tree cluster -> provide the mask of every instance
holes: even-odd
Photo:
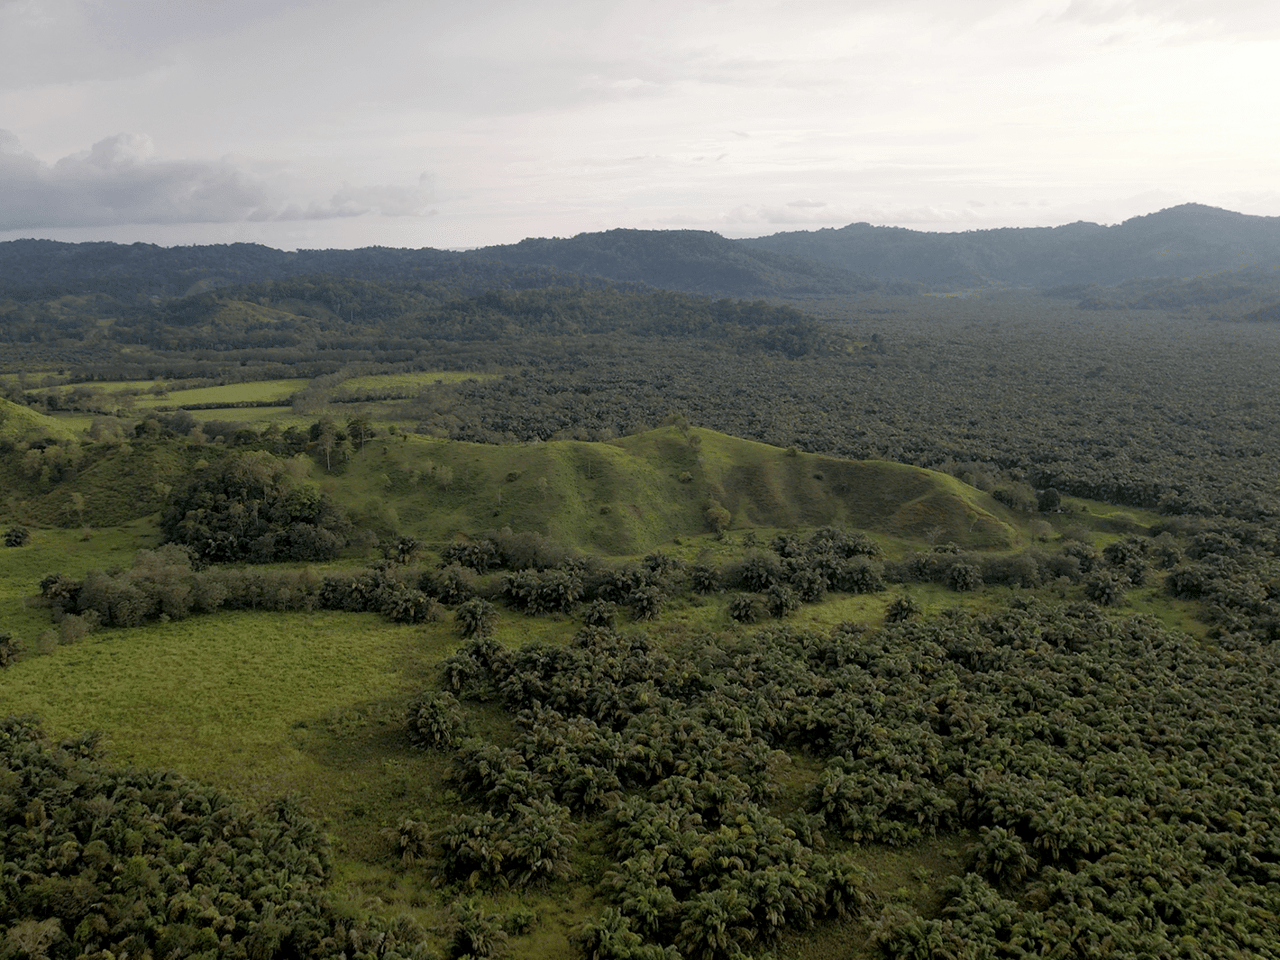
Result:
[[[29,718],[0,720],[0,845],[6,863],[0,881],[0,956],[106,960],[122,956],[256,958],[420,958],[425,933],[407,917],[388,923],[340,908],[326,889],[332,866],[320,831],[289,798],[255,811],[223,794],[172,774],[115,768],[99,760],[98,738],[90,734],[54,745]]]

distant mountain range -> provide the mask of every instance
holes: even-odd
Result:
[[[319,274],[367,280],[447,284],[466,294],[497,287],[517,289],[588,281],[627,285],[636,284],[717,296],[758,297],[964,289],[993,284],[1047,288],[1064,285],[1110,285],[1140,278],[1192,277],[1280,265],[1280,218],[1247,215],[1197,204],[1185,204],[1109,226],[1081,222],[1058,227],[979,230],[956,233],[932,233],[859,223],[836,229],[788,232],[735,242],[708,231],[655,231],[619,229],[562,239],[535,239],[463,252],[382,248],[285,252],[252,243],[166,248],[148,244],[80,243],[28,240],[0,243],[0,296],[21,299],[62,293],[105,293],[115,296],[178,296],[214,286]]]

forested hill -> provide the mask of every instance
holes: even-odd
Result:
[[[653,286],[702,294],[737,296],[843,294],[876,290],[881,284],[828,261],[748,246],[708,231],[683,230],[669,231],[617,229],[598,233],[581,234],[569,239],[526,239],[517,244],[488,247],[473,252],[469,255],[521,267],[540,266],[577,274],[644,283]]]
[[[29,240],[0,243],[0,297],[22,302],[88,292],[124,300],[200,293],[221,286],[323,276],[362,281],[428,283],[455,296],[470,296],[494,289],[517,290],[580,284],[654,287],[720,297],[808,296],[966,289],[994,282],[1023,286],[1112,285],[1136,279],[1183,278],[1280,266],[1280,217],[1252,216],[1189,203],[1108,227],[1085,222],[1056,227],[931,233],[859,223],[836,229],[783,233],[747,240],[729,240],[709,231],[619,229],[561,239],[532,239],[465,252],[384,248],[284,251],[247,243],[166,248],[148,244],[81,243]]]
[[[896,280],[968,288],[990,280],[1024,286],[1053,286],[1063,284],[1114,284],[1137,278],[1192,277],[1280,264],[1280,217],[1252,216],[1197,204],[1185,204],[1109,226],[1080,222],[1057,227],[980,230],[957,233],[933,233],[856,223],[837,229],[789,232],[737,242],[746,247],[825,262],[884,282]]]
[[[31,239],[0,244],[0,295],[24,300],[69,293],[106,294],[117,298],[184,295],[222,286],[317,275],[376,282],[397,281],[435,284],[457,295],[471,295],[494,289],[524,289],[581,283],[584,279],[627,287],[635,284],[714,296],[751,297],[778,295],[848,294],[878,289],[880,285],[828,263],[748,248],[707,231],[614,230],[566,239],[534,239],[467,252],[382,248],[282,251],[251,243],[165,248],[149,244],[67,243]]]
[[[152,244],[68,243],[45,240],[22,240],[0,243],[0,297],[28,300],[71,294],[101,294],[124,300],[141,297],[171,297],[203,292],[218,287],[310,276],[324,276],[371,282],[391,281],[433,284],[456,295],[469,295],[495,289],[527,289],[578,283],[580,278],[543,267],[509,266],[484,258],[428,248],[415,250],[378,247],[349,250],[304,250],[288,252],[252,243],[224,244],[165,248]]]

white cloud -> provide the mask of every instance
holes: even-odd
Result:
[[[343,218],[375,214],[397,217],[429,216],[432,192],[430,176],[423,174],[415,187],[344,185],[326,201],[286,205],[279,211],[263,179],[231,160],[170,160],[159,157],[149,136],[123,132],[96,142],[91,148],[47,164],[23,149],[13,132],[0,129],[0,231],[137,224],[213,224],[252,221]]]

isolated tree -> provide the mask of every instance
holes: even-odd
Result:
[[[1061,505],[1061,496],[1058,490],[1052,487],[1039,491],[1037,498],[1037,508],[1041,513],[1053,512],[1057,511]]]
[[[367,415],[361,414],[351,417],[347,422],[347,432],[352,442],[356,444],[357,449],[362,451],[365,444],[375,436],[371,420]]]

